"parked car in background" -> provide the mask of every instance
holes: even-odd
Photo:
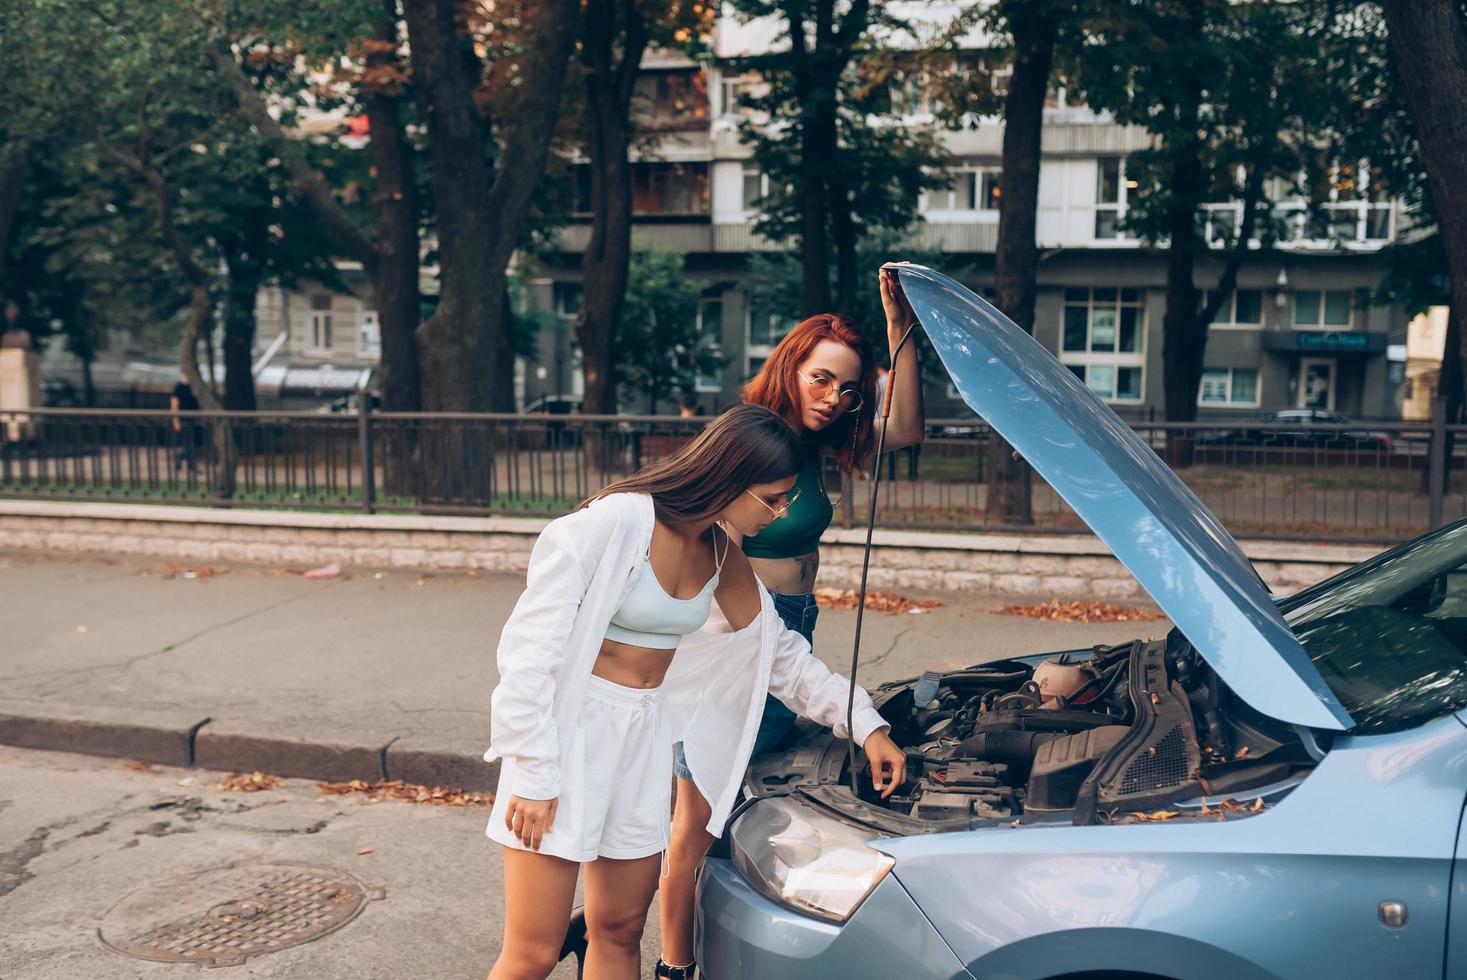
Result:
[[[697,960],[707,980],[843,977],[847,980],[1187,980],[1467,976],[1467,909],[1462,822],[1467,781],[1467,520],[1418,539],[1277,603],[1229,533],[1135,433],[1048,352],[963,286],[927,268],[902,266],[901,284],[959,392],[1098,535],[1175,625],[1167,635],[993,662],[975,635],[971,665],[886,685],[873,698],[908,758],[907,780],[887,800],[875,795],[862,755],[851,774],[843,740],[803,726],[793,748],[754,760],[744,796],[698,879]]]
[[[521,414],[528,415],[561,415],[582,414],[583,401],[580,397],[561,395],[548,395],[536,399],[526,404]]]
[[[1196,443],[1203,445],[1278,447],[1301,447],[1390,453],[1393,442],[1389,434],[1364,428],[1363,424],[1345,416],[1318,409],[1287,409],[1260,414],[1244,421],[1248,427],[1201,430]],[[1356,429],[1326,428],[1339,426],[1362,426]]]

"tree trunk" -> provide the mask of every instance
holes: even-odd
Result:
[[[1460,419],[1463,403],[1463,334],[1467,327],[1467,189],[1461,180],[1467,172],[1467,29],[1457,0],[1382,0],[1394,64],[1421,149],[1426,175],[1449,268],[1451,303],[1439,392],[1446,401],[1448,423]]]
[[[223,355],[225,378],[223,408],[232,411],[253,411],[257,406],[252,370],[256,323],[255,311],[257,294],[264,276],[263,254],[268,242],[270,213],[266,210],[255,209],[242,217],[232,231],[231,240],[219,243],[226,251],[227,277],[223,316]]]
[[[812,86],[805,108],[805,117],[801,132],[801,259],[803,271],[803,316],[811,316],[832,310],[829,234],[829,196],[826,178],[837,144],[834,88],[822,81]],[[830,0],[819,0],[824,5]]]
[[[5,271],[5,260],[8,253],[15,215],[19,206],[21,193],[29,166],[30,154],[29,144],[21,140],[12,140],[0,147],[0,308],[10,296],[10,289]]]
[[[542,175],[559,109],[560,92],[575,33],[578,6],[575,0],[548,0],[539,10],[520,69],[515,101],[501,113],[501,138],[496,171],[490,167],[490,128],[474,99],[480,84],[479,62],[453,0],[404,0],[415,82],[427,116],[440,255],[440,299],[436,310],[417,330],[425,409],[443,411],[513,411],[514,361],[503,301],[507,264],[522,237],[532,195]]]
[[[376,190],[373,202],[379,230],[373,245],[377,258],[374,288],[381,339],[380,369],[382,404],[385,411],[408,412],[422,408],[416,333],[420,315],[418,207],[411,150],[407,142],[399,104],[403,72],[397,56],[398,9],[396,0],[382,0],[383,18],[374,26],[373,45],[366,58],[368,83],[362,87],[370,135],[369,149],[376,178]]]
[[[584,289],[581,312],[574,329],[581,352],[584,381],[583,409],[586,414],[615,414],[619,407],[613,360],[613,345],[627,289],[632,236],[632,186],[629,148],[631,136],[630,107],[647,39],[642,9],[628,0],[586,0],[581,58],[584,65],[589,132],[586,150],[589,159],[592,220],[591,239],[582,261]],[[584,446],[591,469],[604,472],[610,468],[614,440],[601,438],[601,433],[587,431]],[[561,382],[557,363],[557,390]],[[618,7],[622,16],[618,29]]]
[[[398,55],[398,0],[381,0],[383,16],[376,24],[366,55],[362,89],[370,136],[369,151],[376,180],[373,202],[378,231],[372,244],[377,258],[373,284],[381,341],[379,372],[382,407],[387,412],[416,412],[422,409],[421,381],[416,332],[421,317],[419,216],[414,163],[403,122],[401,99],[407,83],[405,67]],[[380,493],[390,497],[407,497],[414,492],[414,476],[420,469],[418,430],[390,423],[378,435],[376,457],[381,469]]]
[[[1198,239],[1197,216],[1206,188],[1206,174],[1201,158],[1202,146],[1198,126],[1201,98],[1200,85],[1190,80],[1179,83],[1179,101],[1176,106],[1178,143],[1170,149],[1172,158],[1170,200],[1166,218],[1168,233],[1166,294],[1163,324],[1163,375],[1165,419],[1170,422],[1190,422],[1196,420],[1196,406],[1207,337],[1207,323],[1199,317],[1198,291],[1193,280]],[[1186,467],[1192,463],[1193,441],[1189,435],[1172,432],[1168,436],[1168,462],[1174,467]]]
[[[1043,111],[1059,25],[1042,0],[1005,3],[1005,12],[1014,41],[1015,61],[1004,108],[1005,125],[1002,148],[1002,184],[995,272],[1000,308],[1019,326],[1032,334],[1036,302],[1038,257],[1036,227]],[[989,524],[1033,525],[1031,469],[995,431],[991,438],[987,455],[987,496],[985,517]]]
[[[835,311],[847,315],[854,314],[857,279],[859,274],[857,262],[857,234],[849,188],[842,174],[836,173],[829,180],[831,223],[836,255],[836,278]]]
[[[80,358],[83,388],[83,405],[88,408],[96,407],[97,393],[92,367],[95,357],[94,353],[89,352]]]

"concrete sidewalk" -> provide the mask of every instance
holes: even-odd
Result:
[[[524,583],[521,575],[347,568],[342,578],[314,581],[301,578],[298,570],[245,565],[172,563],[156,559],[0,551],[0,743],[227,770],[251,770],[322,779],[395,779],[476,789],[492,788],[497,771],[480,759],[487,742],[489,694],[498,680],[493,657],[498,634]],[[867,613],[859,680],[866,685],[997,658],[1163,634],[1165,621],[1087,625],[1042,622],[993,612],[1015,598],[943,593],[945,605],[922,615]],[[836,670],[849,670],[855,610],[824,609],[816,635],[816,653]]]

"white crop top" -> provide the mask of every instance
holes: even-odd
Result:
[[[713,594],[718,584],[722,565],[729,547],[729,538],[724,534],[725,546],[720,556],[717,546],[718,531],[714,530],[713,539],[716,566],[714,574],[697,595],[688,599],[681,599],[668,595],[657,579],[650,563],[650,551],[644,555],[636,571],[636,581],[608,625],[605,636],[609,640],[652,649],[675,649],[683,636],[696,631],[706,623],[710,613]]]

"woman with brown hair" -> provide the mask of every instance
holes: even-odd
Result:
[[[900,346],[915,318],[892,269],[883,268],[879,274],[892,367],[886,383],[893,386],[890,419],[879,419],[875,353],[870,342],[849,317],[826,313],[806,319],[785,336],[743,391],[743,402],[764,406],[781,416],[801,437],[799,469],[783,519],[741,539],[741,548],[785,626],[811,641],[818,610],[813,592],[819,564],[819,540],[834,516],[822,476],[823,458],[833,456],[838,470],[846,477],[868,465],[877,443],[877,425],[886,425],[885,450],[889,452],[922,442],[925,423],[917,353],[912,345]],[[674,767],[678,778],[667,877],[661,884],[660,907],[663,952],[656,975],[681,980],[693,975],[694,872],[721,828],[679,745]],[[778,699],[768,697],[752,755],[776,749],[792,728],[796,714]]]
[[[710,822],[727,820],[752,749],[765,695],[770,692],[844,736],[848,683],[812,657],[805,639],[784,627],[745,556],[730,544],[729,532],[754,536],[785,514],[801,460],[800,441],[779,416],[763,407],[742,404],[715,420],[677,455],[604,489],[571,514],[550,522],[534,544],[524,591],[502,632],[497,657],[501,679],[492,696],[490,760],[503,758],[499,785],[486,834],[504,846],[505,938],[490,980],[545,977],[559,960],[581,863],[587,865],[585,976],[629,979],[639,976],[640,939],[668,838],[673,740],[679,738],[710,797]],[[905,761],[864,692],[852,717],[855,736],[873,761],[873,787],[888,794],[903,780]],[[700,632],[715,597],[733,632]]]

